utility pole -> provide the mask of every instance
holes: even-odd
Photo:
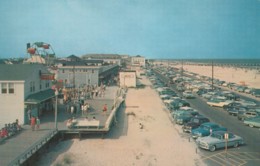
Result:
[[[214,88],[213,86],[214,82],[214,65],[212,60],[212,92]]]

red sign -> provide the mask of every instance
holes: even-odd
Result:
[[[41,74],[40,78],[42,79],[40,80],[54,80],[55,78],[54,79],[54,74]]]

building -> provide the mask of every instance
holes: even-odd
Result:
[[[102,82],[105,83],[114,76],[118,75],[119,66],[116,64],[110,65],[106,64],[105,65],[103,60],[99,59],[89,59],[85,60],[79,59],[74,57],[75,61],[72,60],[68,61],[64,61],[64,60],[56,62],[57,68],[57,80],[62,81],[66,87],[82,87],[85,85],[98,85]]]
[[[136,72],[134,71],[128,70],[130,71],[123,71],[119,72],[119,79],[120,87],[136,87]]]
[[[18,64],[14,65],[0,65],[0,110],[1,114],[0,121],[0,127],[7,123],[11,123],[18,119],[21,124],[29,123],[29,119],[27,113],[28,110],[31,110],[31,115],[36,116],[41,116],[44,112],[52,110],[53,106],[52,100],[54,97],[54,90],[51,89],[51,80],[54,78],[52,74],[50,74],[46,67],[40,64]]]
[[[136,66],[145,67],[145,57],[143,57],[139,55],[136,56],[132,57],[131,58],[131,64],[132,66]]]

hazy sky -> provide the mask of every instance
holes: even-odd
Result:
[[[112,53],[134,55],[142,55],[148,58],[260,58],[260,0],[43,0],[39,1],[31,0],[0,0],[0,58],[15,57],[24,57],[27,55],[26,50],[26,43],[33,43],[39,41],[50,43],[58,57],[64,57],[73,54],[80,56],[87,53]]]

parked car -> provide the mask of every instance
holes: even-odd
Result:
[[[208,123],[204,123],[197,128],[192,130],[192,137],[196,139],[196,138],[200,137],[204,137],[210,135],[212,132],[217,131],[227,131],[227,128],[220,126],[217,124],[210,122],[206,122]]]
[[[191,130],[198,128],[201,124],[211,121],[209,119],[203,116],[196,116],[194,117],[188,122],[184,124],[182,128],[184,132],[189,132],[190,134]]]
[[[223,109],[227,111],[234,108],[234,107],[238,108],[236,107],[240,107],[243,105],[240,103],[236,102],[232,102],[228,104],[223,106]]]
[[[192,119],[193,115],[188,112],[185,113],[180,115],[179,115],[175,117],[175,123],[180,125],[184,125],[182,124],[186,123]]]
[[[169,104],[169,109],[172,111],[176,110],[182,107],[189,107],[190,105],[187,101],[183,100],[177,100],[179,101],[174,101]]]
[[[228,100],[217,98],[211,98],[210,101],[209,99],[207,103],[208,105],[214,107],[212,106],[219,107],[224,107],[225,105],[229,105],[227,104],[234,102],[230,100]]]
[[[251,127],[260,127],[260,116],[255,116],[257,117],[249,118],[244,120],[244,124],[249,125]]]
[[[195,98],[194,94],[190,91],[184,91],[183,93],[183,97],[188,99]]]
[[[254,101],[244,100],[242,100],[242,99],[235,102],[239,103],[244,106],[256,106],[257,105]]]
[[[252,95],[256,97],[260,97],[260,89],[255,89],[252,91]]]
[[[198,138],[196,141],[197,145],[201,148],[206,149],[212,152],[216,150],[217,149],[224,148],[227,142],[227,146],[230,147],[235,147],[235,148],[239,146],[244,144],[244,142],[243,138],[230,132],[222,131],[214,131],[216,132],[212,132],[212,133],[210,136]],[[227,132],[228,136],[227,140],[226,142],[225,135]]]
[[[255,111],[239,111],[237,115],[238,120],[244,121],[245,119],[252,118],[258,116],[260,116],[260,113],[259,113]]]
[[[227,111],[229,114],[230,115],[237,116],[238,114],[238,112],[244,112],[248,109],[245,107],[241,106],[239,107],[235,107],[227,109]]]

